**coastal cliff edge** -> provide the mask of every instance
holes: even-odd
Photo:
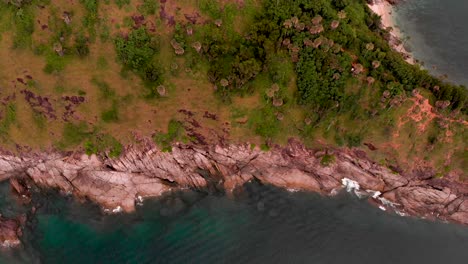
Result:
[[[344,188],[348,181],[358,186],[351,186],[367,195],[382,208],[388,208],[399,213],[431,219],[439,219],[468,225],[468,184],[448,179],[436,178],[428,172],[419,170],[408,172],[397,173],[368,159],[365,152],[355,149],[335,149],[317,150],[309,149],[296,140],[290,140],[286,147],[275,146],[268,151],[252,148],[249,144],[229,145],[193,145],[175,144],[170,152],[162,152],[153,144],[147,143],[140,146],[129,146],[119,158],[98,157],[75,153],[71,155],[57,153],[27,154],[21,157],[7,154],[0,155],[0,180],[10,180],[13,189],[23,197],[27,197],[30,187],[34,184],[41,188],[55,188],[64,193],[99,204],[106,213],[133,212],[137,203],[148,197],[157,197],[169,192],[187,189],[224,191],[228,194],[240,189],[245,183],[253,180],[291,190],[316,192],[325,195],[332,195]],[[18,225],[7,219],[1,219],[0,227],[5,220],[10,224],[4,226],[18,230]],[[12,241],[10,229],[8,239]]]

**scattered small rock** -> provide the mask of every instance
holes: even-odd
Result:
[[[165,96],[167,92],[165,86],[163,85],[159,85],[156,89],[159,95],[161,96]]]
[[[283,103],[284,103],[282,98],[274,98],[273,100],[273,104],[275,107],[279,107],[283,105]]]

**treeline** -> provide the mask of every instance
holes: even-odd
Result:
[[[208,76],[211,82],[215,84],[218,92],[223,99],[228,99],[232,93],[244,92],[250,88],[247,84],[257,76],[263,69],[266,58],[266,53],[263,47],[259,46],[256,39],[248,38],[231,30],[225,30],[231,25],[226,25],[228,18],[220,19],[218,23],[223,23],[222,25],[214,23],[205,25],[203,29],[203,34],[200,38],[201,52],[209,62]],[[216,13],[217,9],[212,6],[210,14],[213,18],[222,17],[221,13]]]
[[[271,68],[268,60],[286,52],[294,63],[297,76],[298,102],[321,111],[326,111],[336,107],[344,107],[347,86],[351,81],[360,80],[362,85],[378,83],[382,94],[386,89],[393,95],[409,92],[416,88],[424,88],[432,92],[437,100],[449,100],[451,110],[458,109],[467,114],[467,91],[465,87],[445,82],[431,75],[417,66],[408,64],[400,54],[392,50],[388,43],[389,32],[379,28],[380,18],[368,9],[365,0],[297,0],[293,1],[277,0],[264,0],[263,9],[256,18],[247,35],[234,34],[214,25],[209,25],[203,37],[204,52],[210,63],[209,77],[217,86],[224,98],[249,88],[248,83],[263,70],[267,71]]]
[[[401,55],[391,49],[387,41],[389,33],[379,28],[379,18],[367,8],[365,0],[338,0],[330,1],[326,0],[308,1],[304,0],[290,1],[274,1],[270,0],[265,3],[265,12],[262,19],[276,24],[277,28],[281,28],[280,41],[290,43],[288,47],[293,59],[299,60],[295,67],[298,75],[299,102],[317,105],[322,108],[329,108],[333,102],[340,102],[347,82],[353,77],[373,77],[369,80],[382,82],[383,89],[392,89],[391,93],[395,94],[421,87],[431,90],[438,100],[449,100],[451,109],[460,109],[467,112],[467,89],[463,86],[459,86],[444,82],[416,66],[408,64]]]

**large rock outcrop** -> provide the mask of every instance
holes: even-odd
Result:
[[[25,216],[21,216],[16,219],[11,219],[0,216],[0,247],[6,247],[6,248],[19,246],[21,243],[20,238],[22,234],[22,226],[25,220]]]
[[[101,205],[106,212],[135,211],[135,204],[145,197],[159,196],[169,191],[186,189],[223,190],[229,193],[253,179],[282,188],[318,192],[325,195],[333,193],[342,187],[342,182],[344,178],[357,182],[362,190],[379,191],[382,195],[375,201],[380,202],[383,198],[393,203],[396,208],[409,214],[429,218],[436,218],[468,224],[468,184],[447,180],[443,180],[398,174],[369,160],[362,151],[345,149],[324,151],[317,151],[306,148],[296,141],[292,141],[285,147],[275,147],[266,152],[256,148],[252,149],[249,144],[198,146],[175,144],[171,152],[162,152],[153,145],[128,147],[120,157],[115,159],[107,158],[101,159],[95,156],[75,155],[68,156],[56,153],[31,154],[20,157],[9,155],[0,155],[0,179],[19,178],[31,181],[42,188],[57,188],[65,193],[88,199]],[[333,162],[324,166],[321,161],[324,155],[333,156]]]

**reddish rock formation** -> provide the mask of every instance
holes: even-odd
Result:
[[[468,224],[468,185],[450,180],[436,180],[411,174],[406,175],[398,174],[367,159],[364,152],[345,149],[333,150],[334,161],[327,166],[321,165],[321,155],[297,142],[292,141],[285,147],[273,147],[268,153],[252,147],[248,144],[234,145],[193,146],[177,144],[173,146],[172,152],[162,152],[150,143],[144,147],[128,147],[119,159],[99,159],[95,156],[68,157],[58,154],[42,154],[19,157],[8,155],[0,155],[0,179],[6,179],[17,176],[26,175],[39,186],[46,188],[57,188],[64,192],[99,203],[107,211],[117,212],[122,210],[128,212],[135,210],[135,201],[147,197],[159,196],[172,190],[195,189],[224,189],[228,193],[253,179],[282,188],[318,192],[327,196],[342,188],[342,179],[347,178],[360,184],[361,190],[370,190],[382,192],[382,197],[395,204],[397,209],[409,214],[429,218],[434,218]]]
[[[21,226],[24,222],[24,217],[22,216],[18,218],[20,219],[11,219],[3,218],[0,214],[0,247],[7,247],[5,248],[15,247],[19,246],[21,243],[19,238],[21,237],[22,233]]]

